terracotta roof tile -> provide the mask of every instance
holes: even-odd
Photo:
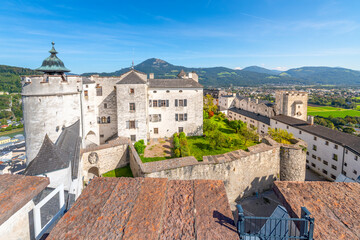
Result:
[[[95,178],[83,192],[75,204],[56,225],[50,234],[48,239],[144,239],[148,240],[155,239],[238,239],[227,198],[223,181],[205,180],[190,180],[186,181],[151,178]]]
[[[300,217],[301,213],[301,207],[304,206],[310,211],[315,220],[314,235],[314,239],[325,239],[360,239],[360,210],[359,206],[360,184],[356,183],[313,182],[275,182],[275,186],[274,189],[276,193],[283,202],[287,210],[292,217]]]
[[[3,223],[14,214],[43,190],[49,185],[49,178],[18,175],[3,174],[5,175],[0,175],[0,225]]]

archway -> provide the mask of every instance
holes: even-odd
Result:
[[[100,173],[99,175],[99,169],[96,167],[91,167],[88,171],[88,179],[90,180],[94,178],[95,177],[99,177]]]
[[[98,140],[95,133],[93,131],[89,131],[85,138],[85,143],[87,146],[92,144],[96,144],[98,141]]]

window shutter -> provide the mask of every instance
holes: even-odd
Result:
[[[187,121],[187,113],[185,113],[184,116],[184,121]]]
[[[149,107],[152,107],[152,100],[149,100]]]
[[[178,99],[175,99],[175,107],[179,106],[178,105]]]
[[[166,100],[166,107],[169,107],[169,100]]]
[[[129,126],[129,121],[126,121],[126,129],[127,129],[131,128]]]
[[[135,128],[138,128],[138,121],[135,121]]]
[[[186,108],[187,104],[187,99],[184,99],[184,105]]]
[[[159,123],[161,120],[161,114],[159,114]]]
[[[175,114],[175,120],[178,121],[178,114]]]
[[[99,116],[97,119],[98,124],[100,124],[100,120],[101,121]]]
[[[110,116],[108,116],[107,121],[107,123],[110,123]]]

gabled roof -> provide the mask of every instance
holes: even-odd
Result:
[[[182,68],[180,72],[177,76],[180,78],[184,76],[186,76],[186,74],[184,70]]]
[[[146,80],[145,82],[136,72],[132,70],[130,73],[117,83],[118,84],[146,84]]]
[[[218,180],[169,180],[165,178],[95,178],[84,190],[73,206],[59,221],[49,234],[48,239],[167,239],[238,239],[238,237],[223,182]]]
[[[71,162],[72,166],[72,178],[75,179],[77,175],[79,159],[81,138],[79,136],[80,122],[79,120],[70,126],[65,128],[60,135],[55,144],[51,141],[47,134],[45,137],[43,143],[37,155],[29,164],[25,170],[24,174],[34,176],[44,174],[66,168],[68,167]]]
[[[347,148],[351,151],[355,152],[360,155],[360,138],[356,136],[346,133],[335,130],[330,128],[315,124],[312,125],[305,121],[291,117],[283,115],[279,115],[272,117],[272,119],[286,124],[298,129],[305,131],[316,136],[320,137],[338,144]]]
[[[149,79],[149,88],[203,88],[203,86],[194,80],[192,79],[184,79],[181,78],[177,79]]]

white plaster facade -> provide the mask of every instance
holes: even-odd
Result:
[[[277,114],[280,114],[288,116],[299,119],[305,121],[307,121],[307,110],[308,94],[307,92],[291,91],[277,91],[276,94],[276,110]]]
[[[342,173],[346,175],[346,176],[355,180],[359,176],[360,172],[360,155],[355,153],[351,151],[339,144],[334,142],[327,139],[322,138],[314,134],[288,125],[279,121],[271,119],[271,128],[283,129],[293,134],[296,138],[300,138],[308,144],[307,155],[307,163],[308,167],[316,172],[330,180],[334,181],[338,175]]]

